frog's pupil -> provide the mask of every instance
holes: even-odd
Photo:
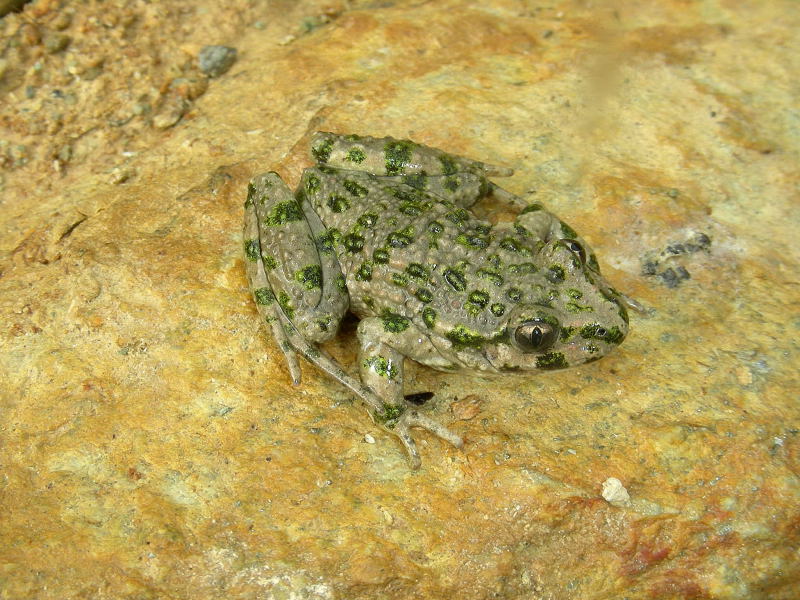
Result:
[[[540,320],[536,319],[522,323],[517,329],[515,333],[516,344],[525,352],[540,352],[552,346],[558,335],[558,328]]]
[[[585,262],[586,256],[585,251],[581,244],[574,240],[568,239],[563,241],[566,243],[568,249],[575,254],[580,258],[581,262]]]

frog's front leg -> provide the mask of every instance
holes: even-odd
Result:
[[[425,335],[421,334],[408,319],[399,315],[387,315],[383,317],[372,317],[364,319],[359,323],[358,330],[360,349],[358,361],[362,383],[376,393],[383,403],[381,409],[373,412],[374,419],[399,437],[407,451],[413,468],[419,468],[420,457],[410,431],[411,427],[420,427],[429,431],[459,448],[463,446],[462,438],[423,414],[405,399],[403,391],[404,355],[394,347],[412,348],[414,357],[431,364],[440,359],[436,350]]]

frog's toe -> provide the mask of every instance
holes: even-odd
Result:
[[[411,468],[415,470],[421,466],[421,459],[414,440],[411,434],[408,426],[402,423],[398,423],[394,430],[394,432],[399,438],[408,453]]]
[[[421,414],[417,411],[412,409],[407,411],[401,418],[411,427],[419,427],[427,430],[458,448],[463,448],[463,439],[458,435],[452,432],[447,428],[436,421],[428,417]]]
[[[622,293],[617,291],[617,293],[620,298],[626,305],[628,307],[636,311],[641,314],[646,314],[650,311],[644,305],[635,299]]]
[[[411,409],[407,409],[399,419],[393,428],[393,432],[398,436],[409,454],[409,458],[413,469],[419,468],[421,462],[418,450],[410,431],[410,428],[417,427],[425,429],[442,439],[448,442],[457,448],[462,448],[464,443],[462,438],[434,420],[421,414],[417,410]]]
[[[513,175],[514,172],[513,168],[497,165],[487,163],[483,163],[483,169],[484,173],[488,176],[507,177]]]

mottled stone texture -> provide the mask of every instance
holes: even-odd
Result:
[[[798,213],[800,18],[794,1],[528,2],[521,0],[408,2],[63,2],[39,0],[0,21],[0,166],[0,598],[505,598],[719,598],[788,599],[800,596],[798,345]],[[488,379],[409,367],[409,391],[437,392],[425,408],[468,440],[462,452],[422,433],[423,469],[412,473],[397,440],[376,428],[347,392],[305,365],[303,387],[292,387],[279,352],[259,322],[245,283],[240,233],[246,182],[255,173],[275,167],[292,182],[303,166],[306,136],[315,129],[403,137],[517,169],[504,186],[545,203],[589,239],[612,283],[648,306],[618,353],[589,366],[547,375]],[[197,68],[197,53],[209,43],[236,47],[239,59],[227,73],[208,82]],[[328,349],[348,366],[354,358],[354,326],[351,322]],[[631,501],[606,502],[600,491],[609,476],[621,480]],[[503,207],[483,206],[491,218],[509,218]],[[69,40],[61,49],[45,43],[54,35]]]

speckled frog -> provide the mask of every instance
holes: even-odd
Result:
[[[262,318],[270,323],[295,383],[300,381],[297,352],[342,383],[366,402],[375,420],[400,437],[415,468],[421,463],[410,429],[420,426],[460,448],[461,438],[424,414],[403,395],[404,358],[441,370],[464,368],[488,372],[560,370],[599,359],[622,342],[629,328],[624,297],[609,286],[600,273],[595,255],[574,230],[539,204],[528,204],[490,182],[486,177],[511,175],[510,171],[408,141],[319,132],[313,136],[310,151],[317,165],[304,170],[298,190],[293,193],[274,171],[255,177],[250,183],[245,208],[244,245],[249,282]],[[361,319],[358,326],[360,382],[347,374],[318,344],[334,336],[347,310]],[[478,200],[490,194],[524,208],[513,223],[490,224],[475,217],[468,209]]]

